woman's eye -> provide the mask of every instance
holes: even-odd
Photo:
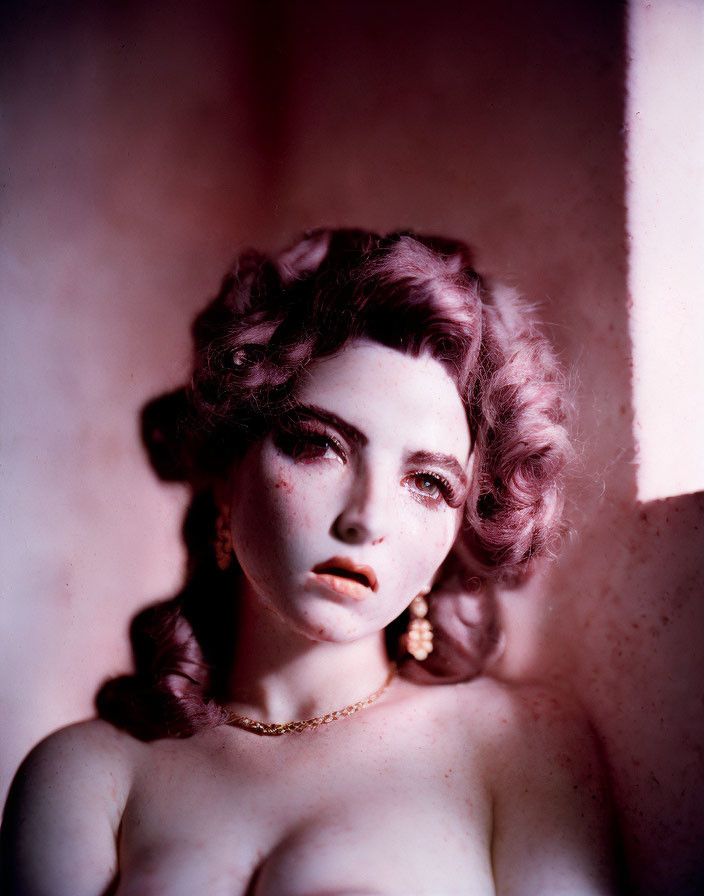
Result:
[[[413,491],[418,495],[436,502],[443,499],[449,503],[453,495],[453,491],[448,481],[434,474],[421,472],[413,474],[410,478]]]
[[[431,496],[437,496],[440,492],[440,483],[435,478],[421,474],[414,476],[414,481],[417,489],[424,494]]]
[[[293,432],[279,432],[275,440],[277,447],[294,460],[303,461],[329,458],[344,461],[346,457],[344,450],[339,441],[332,436],[311,431]]]

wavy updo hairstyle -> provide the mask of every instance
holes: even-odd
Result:
[[[143,437],[155,470],[164,480],[188,482],[194,496],[183,527],[189,560],[185,586],[177,597],[146,609],[133,620],[131,635],[137,671],[107,682],[96,697],[100,715],[143,739],[187,735],[223,722],[224,712],[216,701],[226,690],[235,621],[235,595],[241,571],[236,562],[225,573],[217,568],[212,544],[217,513],[211,485],[246,448],[269,432],[275,419],[295,406],[298,385],[312,361],[334,354],[355,339],[366,338],[414,356],[428,353],[444,364],[454,379],[466,409],[474,455],[472,480],[458,542],[438,575],[430,600],[438,648],[424,664],[432,675],[451,680],[476,674],[497,640],[485,586],[495,581],[519,579],[534,558],[552,551],[561,530],[563,469],[569,455],[563,374],[544,336],[511,290],[490,288],[473,269],[468,247],[460,242],[402,232],[383,237],[363,230],[323,229],[308,233],[289,249],[273,257],[245,251],[225,278],[218,296],[194,320],[194,369],[188,386],[150,402],[143,412]],[[386,639],[393,654],[404,619],[390,625]],[[460,638],[453,608],[464,600]],[[452,651],[464,653],[464,662],[453,663]]]

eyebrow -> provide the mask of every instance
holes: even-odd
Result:
[[[463,467],[455,456],[437,452],[432,452],[420,450],[408,456],[407,461],[415,465],[424,466],[426,465],[440,468],[453,475],[459,480],[462,487],[466,488],[468,484],[467,476]]]
[[[418,450],[407,455],[406,462],[413,465],[422,466],[432,466],[444,470],[457,478],[464,489],[469,485],[464,467],[454,455],[423,450]],[[347,421],[327,410],[314,405],[298,405],[295,409],[296,414],[312,417],[335,427],[351,441],[356,444],[364,446],[368,443],[368,438],[359,430]]]
[[[314,405],[297,405],[294,410],[295,414],[302,416],[312,417],[333,426],[344,435],[352,442],[359,445],[366,445],[369,439],[359,430],[351,424],[329,411]]]

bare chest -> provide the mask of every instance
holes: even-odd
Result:
[[[438,737],[416,726],[411,737],[388,739],[373,724],[344,730],[292,735],[283,743],[225,729],[200,742],[169,742],[154,749],[138,777],[124,813],[119,846],[120,874],[119,896],[198,893],[209,896],[347,896],[354,894],[431,894],[435,896],[493,893],[490,859],[490,808],[475,761],[448,738]]]

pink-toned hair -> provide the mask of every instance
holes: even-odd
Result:
[[[186,585],[176,598],[143,611],[132,624],[137,674],[107,681],[96,698],[100,715],[144,738],[188,735],[224,721],[217,695],[224,693],[235,624],[232,599],[241,572],[237,566],[223,574],[215,565],[212,541],[216,510],[210,483],[225,474],[232,459],[269,431],[275,419],[294,404],[299,381],[312,361],[339,351],[351,340],[364,337],[415,356],[426,351],[449,367],[464,403],[474,446],[473,478],[458,543],[440,571],[430,600],[437,610],[434,623],[449,630],[445,643],[424,665],[440,679],[450,671],[452,680],[477,674],[496,640],[491,604],[483,584],[521,576],[533,558],[551,551],[561,528],[563,470],[570,451],[566,432],[564,379],[550,347],[517,297],[507,289],[491,289],[472,268],[468,247],[462,243],[404,232],[382,237],[364,230],[319,230],[309,233],[277,257],[245,252],[225,279],[219,294],[194,321],[195,360],[190,384],[149,404],[143,413],[143,436],[156,471],[164,479],[190,482],[194,496],[183,530],[190,557]],[[463,637],[457,638],[453,609],[463,601]],[[403,619],[389,626],[386,639],[392,653]],[[448,654],[455,648],[466,655],[458,666]],[[474,616],[466,612],[469,595]]]

